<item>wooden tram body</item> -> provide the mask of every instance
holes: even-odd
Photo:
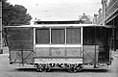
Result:
[[[40,24],[34,25],[14,26],[10,26],[6,27],[7,37],[7,41],[9,49],[9,56],[10,64],[16,63],[25,64],[30,64],[35,65],[38,71],[42,71],[46,70],[47,71],[53,68],[54,67],[58,67],[62,68],[67,69],[70,71],[80,71],[84,66],[85,65],[92,65],[95,67],[99,67],[102,65],[110,65],[111,63],[111,57],[112,37],[112,30],[109,26],[105,26],[93,24],[79,24],[75,23],[77,24]]]

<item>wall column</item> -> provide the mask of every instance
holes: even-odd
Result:
[[[102,0],[101,4],[102,2],[102,8],[103,20],[103,25],[105,25],[105,20],[106,16],[105,18],[106,11],[105,13],[106,7],[106,2],[109,0]]]

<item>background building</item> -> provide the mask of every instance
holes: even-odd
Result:
[[[91,24],[92,23],[90,19],[91,18],[84,14],[86,13],[83,13],[83,14],[80,18],[80,20],[84,21],[83,24]]]
[[[99,24],[103,24],[104,26],[104,24],[108,25],[112,25],[116,27],[113,29],[113,38],[112,38],[114,42],[113,43],[114,49],[115,51],[117,47],[118,50],[118,0],[102,0],[101,5],[102,3],[102,9],[99,9],[98,14],[99,12],[98,16],[97,16],[93,19],[97,19],[95,23]]]

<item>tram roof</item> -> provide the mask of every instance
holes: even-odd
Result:
[[[114,28],[114,26],[110,25],[104,25],[90,24],[38,24],[34,25],[28,25],[14,26],[5,26],[8,27],[19,27],[24,28],[22,27],[27,28],[29,27],[30,28],[43,27],[103,27],[110,28]]]

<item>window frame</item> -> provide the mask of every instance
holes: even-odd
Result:
[[[82,31],[83,27],[47,27],[43,28],[42,27],[40,28],[35,28],[35,41],[35,45],[82,45],[83,41],[82,43],[83,39],[82,41],[83,37],[83,32]],[[75,44],[71,43],[69,43],[71,44],[67,43],[67,29],[70,28],[70,29],[73,28],[79,28],[81,33],[80,34],[80,43]],[[64,33],[65,31],[64,36],[64,43],[62,44],[52,44],[52,29],[64,29]],[[37,41],[36,37],[37,39],[37,29],[44,29],[47,28],[49,29],[49,43],[45,44],[40,44],[36,42]]]

